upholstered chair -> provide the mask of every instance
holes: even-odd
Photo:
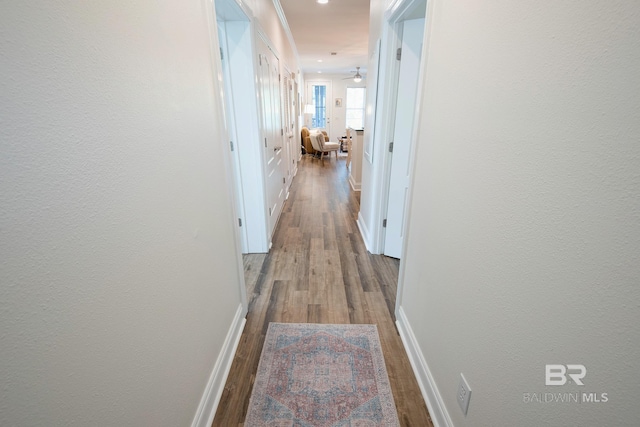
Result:
[[[310,137],[310,130],[306,127],[302,127],[301,132],[301,137],[302,145],[305,151],[305,153],[310,154],[315,154],[316,151],[313,147]]]
[[[324,154],[327,153],[330,155],[331,150],[335,153],[336,161],[338,158],[338,152],[340,145],[338,142],[327,141],[325,137],[325,133],[319,132],[312,132],[309,137],[312,143],[313,147],[316,151],[321,153],[320,156],[322,163],[324,163]]]
[[[314,149],[312,142],[310,138],[310,133],[314,132],[320,132],[324,135],[325,141],[329,141],[329,137],[326,131],[320,131],[316,129],[310,130],[305,126],[301,128],[301,138],[302,144],[307,154],[315,154],[317,150]]]

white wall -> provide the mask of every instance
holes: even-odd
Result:
[[[57,0],[37,3],[3,2],[0,8],[0,58],[0,250],[0,425],[184,426],[191,423],[240,302],[240,275],[224,149],[219,93],[211,58],[209,31],[203,1],[89,2]]]
[[[636,2],[616,1],[513,2],[491,1],[435,0],[423,101],[413,196],[402,278],[401,304],[448,412],[456,426],[637,426],[640,419],[640,284],[640,103],[640,26],[640,8]],[[608,403],[523,404],[523,392],[608,392]],[[575,385],[545,387],[544,364],[585,364],[587,372],[583,388]],[[464,418],[455,400],[459,373],[463,372],[473,391],[468,416]]]

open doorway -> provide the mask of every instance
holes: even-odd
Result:
[[[243,253],[266,253],[270,249],[272,237],[284,205],[299,159],[297,132],[296,96],[298,88],[295,75],[281,62],[273,43],[260,28],[256,27],[253,15],[245,3],[234,0],[215,0],[217,25],[223,74],[226,119],[230,138],[229,145],[232,159],[231,166],[235,187],[238,222]]]
[[[392,114],[388,121],[387,132],[389,143],[387,159],[384,176],[386,198],[382,208],[384,221],[381,235],[383,252],[387,256],[401,259],[404,239],[404,233],[408,203],[409,188],[412,171],[412,154],[415,148],[416,137],[414,122],[417,112],[417,95],[420,77],[422,45],[425,24],[426,0],[404,0],[388,19],[390,42],[397,47],[391,51],[396,57],[390,72],[392,84],[395,88],[391,99],[394,104],[390,110]]]

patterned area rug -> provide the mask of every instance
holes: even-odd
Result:
[[[261,357],[245,423],[247,427],[277,426],[316,427],[398,427],[399,423],[380,344],[376,325],[335,325],[270,323]]]

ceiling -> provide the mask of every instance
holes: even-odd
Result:
[[[369,10],[370,0],[331,0],[326,4],[319,4],[314,0],[279,0],[296,45],[303,73],[315,73],[319,72],[333,74],[353,74],[359,65],[362,74],[366,74],[368,58]],[[336,56],[330,53],[336,51]]]

